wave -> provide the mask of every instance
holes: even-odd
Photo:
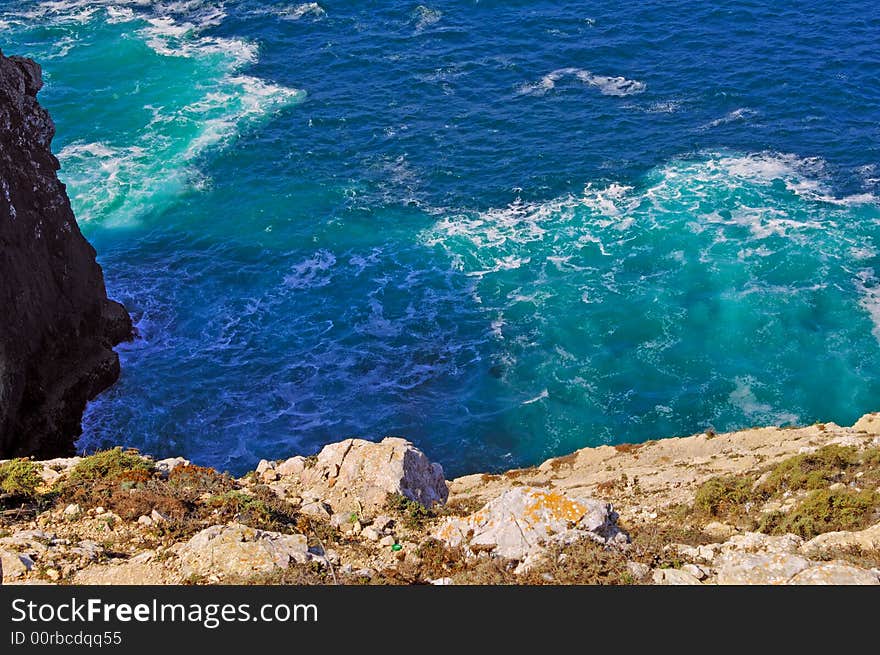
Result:
[[[440,10],[433,9],[423,5],[419,5],[412,11],[412,21],[414,22],[416,32],[419,33],[423,31],[427,28],[437,23],[442,19],[443,14]]]
[[[734,276],[737,285],[725,291],[723,302],[733,307],[751,307],[751,303],[778,302],[769,298],[825,296],[834,292],[823,276],[853,280],[852,270],[862,271],[854,279],[859,292],[844,301],[867,312],[874,322],[874,333],[880,340],[880,283],[864,267],[877,253],[867,246],[873,239],[873,226],[880,224],[880,200],[873,195],[837,196],[828,188],[823,160],[769,152],[743,155],[717,152],[673,161],[650,172],[638,188],[624,184],[587,185],[582,194],[569,194],[547,202],[515,202],[506,207],[479,212],[443,212],[420,237],[424,246],[445,250],[453,268],[478,280],[474,298],[501,297],[501,304],[491,308],[495,316],[509,312],[523,302],[537,304],[533,321],[544,324],[561,311],[557,303],[586,305],[601,306],[637,298],[684,294],[681,270],[704,271],[698,275],[710,279],[721,271]],[[771,261],[781,271],[791,268],[790,280],[777,273],[764,278]],[[650,347],[672,348],[674,341],[660,339]],[[636,263],[651,274],[631,275]],[[785,307],[764,310],[785,313]]]
[[[253,16],[272,16],[289,21],[298,21],[302,19],[309,19],[316,21],[323,19],[327,14],[326,10],[317,2],[311,2],[307,3],[299,3],[291,5],[273,6],[264,6],[249,10],[247,14]]]
[[[729,112],[724,116],[714,120],[702,126],[702,129],[710,129],[734,122],[742,121],[746,121],[750,118],[756,116],[758,112],[748,107],[742,107]]]
[[[245,69],[259,60],[259,45],[246,40],[205,34],[205,30],[221,23],[225,14],[222,4],[202,2],[85,1],[73,0],[66,2],[46,2],[15,16],[17,30],[48,23],[65,32],[54,44],[55,51],[45,58],[54,61],[51,78],[63,80],[65,61],[104,37],[101,29],[112,26],[121,35],[116,70],[121,86],[137,81],[134,94],[109,99],[109,103],[119,103],[119,111],[131,116],[146,115],[145,123],[130,130],[125,140],[113,141],[96,132],[66,145],[59,153],[62,179],[66,181],[75,211],[80,221],[99,221],[107,225],[126,225],[160,212],[184,193],[205,188],[208,182],[199,168],[199,160],[209,151],[222,149],[281,109],[300,102],[306,94],[300,90],[286,87],[246,74]],[[125,76],[125,65],[150,66],[150,80],[142,84],[138,75]],[[151,59],[143,52],[144,47],[155,56]]]
[[[597,88],[604,95],[622,97],[642,93],[646,88],[646,83],[629,79],[619,76],[608,76],[598,75],[580,68],[567,67],[555,70],[549,73],[536,82],[523,84],[519,90],[519,95],[529,95],[542,96],[554,89],[559,81],[572,77],[589,86]]]

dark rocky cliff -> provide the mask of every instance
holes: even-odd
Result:
[[[132,323],[123,306],[107,298],[102,271],[95,258],[95,251],[79,231],[64,185],[55,176],[60,165],[49,148],[56,129],[50,117],[35,98],[42,85],[40,65],[28,59],[4,56],[0,51],[0,457],[19,455],[53,456],[72,453],[74,440],[81,432],[81,417],[87,401],[114,383],[119,377],[119,358],[111,348],[132,335]]]

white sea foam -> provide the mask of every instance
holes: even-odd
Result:
[[[863,269],[857,272],[855,283],[857,290],[861,293],[860,305],[869,315],[874,326],[872,332],[879,342],[880,340],[880,283],[873,269]]]
[[[779,425],[798,423],[798,415],[789,412],[776,411],[772,405],[760,402],[755,395],[754,388],[759,385],[758,381],[749,375],[735,378],[735,388],[729,395],[728,401],[740,410],[749,418]]]
[[[570,67],[553,70],[536,82],[523,84],[519,90],[519,94],[541,96],[554,89],[561,80],[572,77],[589,86],[596,87],[603,95],[614,96],[627,96],[642,93],[647,85],[643,82],[632,80],[619,76],[610,76],[598,75],[583,69]]]
[[[320,19],[326,15],[326,11],[317,2],[312,2],[298,5],[280,10],[277,13],[278,16],[286,20],[300,20],[301,18],[308,17],[314,19]]]
[[[415,24],[416,32],[420,32],[437,23],[442,19],[442,12],[423,5],[418,5],[412,13],[412,19]]]
[[[702,129],[709,129],[730,123],[740,121],[745,121],[757,115],[756,111],[747,107],[742,107],[729,112],[724,116],[714,120],[702,126]]]
[[[542,400],[549,397],[549,392],[547,389],[543,389],[538,395],[522,402],[521,405],[528,405],[533,404]]]
[[[110,224],[124,224],[162,206],[185,190],[205,188],[207,180],[195,167],[196,160],[208,149],[223,147],[235,139],[241,131],[283,108],[302,99],[305,93],[244,74],[243,69],[258,61],[258,45],[242,39],[205,36],[203,30],[220,23],[225,15],[224,4],[199,0],[183,0],[175,2],[152,2],[148,0],[67,0],[41,3],[28,11],[27,20],[64,26],[72,20],[115,25],[138,38],[160,56],[172,58],[190,58],[203,61],[208,74],[198,81],[196,98],[185,105],[161,102],[146,106],[153,116],[130,143],[75,143],[61,150],[62,175],[67,182],[80,221],[100,218]],[[185,142],[179,142],[168,134],[168,125],[190,125]],[[77,44],[72,37],[57,40],[60,57]]]
[[[291,271],[284,279],[284,285],[294,289],[305,289],[322,287],[327,285],[331,282],[332,276],[330,272],[337,262],[335,255],[326,250],[319,250],[310,257],[292,266]]]

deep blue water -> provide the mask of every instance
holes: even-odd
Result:
[[[865,1],[760,3],[642,2],[385,2],[11,1],[0,7],[0,48],[40,60],[48,83],[40,97],[58,123],[55,147],[82,230],[97,248],[111,294],[125,303],[137,321],[141,338],[122,349],[123,379],[90,407],[79,447],[85,451],[122,442],[159,456],[177,454],[240,473],[262,458],[314,452],[324,443],[352,436],[406,435],[453,474],[531,464],[578,447],[764,424],[848,423],[880,406],[880,7]]]

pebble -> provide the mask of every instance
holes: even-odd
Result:
[[[379,540],[379,544],[384,547],[389,547],[393,546],[396,542],[394,535],[386,535]]]
[[[365,538],[371,541],[379,541],[380,535],[378,531],[372,527],[368,527],[361,530],[361,535]]]

